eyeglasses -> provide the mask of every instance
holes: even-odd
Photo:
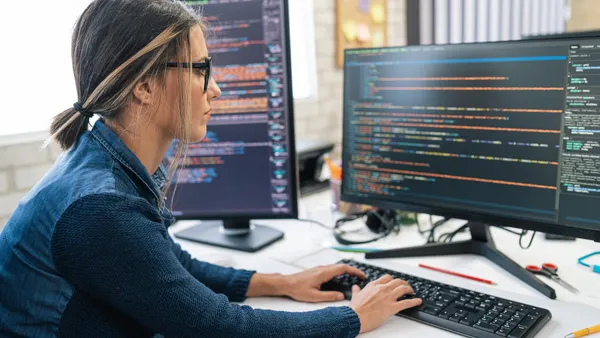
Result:
[[[200,62],[191,62],[191,69],[199,69],[205,71],[204,78],[204,92],[208,92],[207,91],[211,76],[211,68],[212,58],[208,56],[204,61]],[[190,65],[189,63],[181,62],[169,62],[165,64],[168,67],[176,67],[180,66],[187,69]]]

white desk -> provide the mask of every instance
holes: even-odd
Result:
[[[558,285],[541,277],[556,289],[558,300],[549,299],[483,257],[468,255],[370,260],[369,263],[415,275],[546,308],[552,312],[553,318],[537,337],[563,337],[569,332],[600,323],[600,275],[592,273],[577,265],[577,258],[590,252],[600,250],[600,243],[579,239],[574,242],[547,241],[539,233],[529,250],[522,250],[518,243],[518,236],[492,227],[493,237],[497,247],[505,254],[522,266],[550,262],[558,264],[561,277],[582,291],[580,295],[573,295]],[[343,258],[362,260],[365,255],[342,253],[326,248],[337,244],[329,231],[314,224],[296,221],[256,221],[284,231],[284,239],[254,254],[208,246],[175,238],[180,245],[197,259],[213,262],[220,254],[230,257],[235,268],[253,269],[265,273],[277,273],[290,274],[312,266],[334,263]],[[363,336],[374,337],[425,335],[439,337],[456,337],[456,335],[399,317],[393,317],[378,329]],[[251,298],[244,303],[254,307],[288,311],[303,311],[348,304],[347,301],[325,304],[307,304],[279,298]],[[310,218],[330,224],[333,217],[329,211],[330,199],[329,191],[302,199],[300,208],[301,218]],[[366,246],[382,248],[404,247],[422,244],[426,241],[417,231],[416,226],[405,226],[397,236],[392,236]],[[416,263],[423,263],[490,279],[499,284],[491,286],[419,268]],[[175,224],[168,230],[172,234],[196,224],[188,221]],[[451,221],[438,233],[456,228],[465,221]],[[421,218],[425,227],[429,227],[428,218]],[[467,234],[461,234],[454,239],[464,239]],[[529,237],[524,242],[528,243]]]

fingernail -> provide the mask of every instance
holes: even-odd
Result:
[[[337,299],[339,300],[343,300],[344,299],[344,295],[342,294],[338,294]]]

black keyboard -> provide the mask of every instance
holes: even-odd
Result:
[[[351,260],[341,260],[340,264],[347,264],[358,268],[367,274],[367,280],[362,280],[357,277],[346,275],[339,276],[321,286],[321,290],[340,291],[344,293],[346,299],[350,300],[352,294],[351,287],[355,283],[362,288],[368,283],[386,274],[406,281],[414,288],[415,296],[406,296],[402,298],[421,298],[423,302],[420,306],[402,311],[396,315],[401,316],[464,336],[485,338],[490,337],[530,338],[535,336],[539,331],[551,318],[551,314],[548,310],[517,302],[469,290],[406,274]]]

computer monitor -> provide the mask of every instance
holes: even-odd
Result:
[[[345,51],[342,200],[384,208],[421,212],[468,220],[472,241],[368,253],[367,258],[468,253],[484,255],[550,297],[555,296],[554,291],[493,247],[487,225],[503,225],[600,241],[600,97],[600,39],[556,39],[468,44],[355,49]]]
[[[287,0],[249,0],[211,1],[188,1],[207,21],[207,46],[215,67],[212,75],[222,90],[221,97],[211,102],[212,114],[206,138],[200,143],[190,144],[185,162],[177,172],[171,186],[172,197],[167,202],[177,220],[204,220],[200,224],[175,234],[179,238],[245,251],[256,251],[282,238],[283,233],[275,229],[251,223],[252,219],[298,218],[297,183],[289,34]],[[175,141],[167,152],[165,164],[173,161],[177,145]]]

